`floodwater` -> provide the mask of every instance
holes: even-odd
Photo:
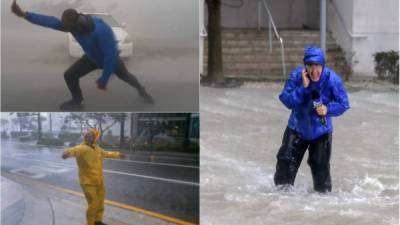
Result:
[[[333,186],[332,194],[320,194],[313,192],[311,173],[306,161],[307,153],[299,170],[293,191],[285,192],[276,190],[273,181],[273,175],[275,171],[276,157],[290,111],[283,106],[277,98],[284,84],[253,84],[249,83],[237,89],[228,89],[200,88],[201,119],[201,187],[200,199],[201,225],[229,225],[240,224],[263,225],[267,224],[280,225],[346,225],[391,225],[398,224],[399,198],[399,176],[398,169],[399,149],[398,126],[399,122],[398,107],[398,91],[385,88],[362,88],[358,90],[348,91],[351,109],[341,116],[334,119],[333,145],[331,163],[331,171]]]

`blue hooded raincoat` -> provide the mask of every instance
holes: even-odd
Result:
[[[335,72],[329,68],[325,67],[325,60],[323,51],[319,48],[315,47],[308,47],[305,49],[304,60],[303,58],[304,64],[311,62],[313,62],[324,66],[322,72],[319,82],[315,82],[311,81],[308,87],[304,89],[302,78],[302,71],[305,66],[301,66],[295,69],[290,75],[290,77],[286,82],[283,90],[279,97],[281,101],[288,109],[292,110],[288,123],[288,127],[297,132],[299,136],[306,140],[312,140],[316,139],[322,135],[333,132],[332,117],[339,116],[350,108],[348,98],[340,77]],[[320,100],[327,108],[326,125],[322,125],[320,116],[316,112],[311,94],[313,92],[319,92]]]
[[[99,67],[103,69],[102,75],[98,81],[105,85],[108,81],[114,70],[118,57],[118,50],[113,32],[110,26],[105,23],[101,18],[93,17],[94,26],[94,30],[89,34],[80,34],[75,32],[71,32],[71,33],[80,45],[88,58],[92,62]],[[30,22],[41,26],[50,28],[61,31],[64,31],[61,21],[57,17],[43,15],[31,12],[26,12],[26,19]]]

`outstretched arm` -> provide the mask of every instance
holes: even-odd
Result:
[[[125,158],[126,156],[125,154],[118,151],[104,151],[103,149],[102,154],[103,152],[103,157],[106,158]]]
[[[31,12],[24,12],[16,2],[16,0],[14,0],[11,9],[12,12],[19,17],[23,17],[24,18],[30,22],[37,25],[50,28],[61,31],[64,31],[63,28],[61,21],[57,18],[52,16],[43,15]]]
[[[68,151],[64,151],[62,155],[63,160],[64,159],[68,159],[67,158],[71,157],[71,155]]]
[[[80,152],[81,152],[80,147],[79,149],[76,145],[76,147],[70,148],[65,150],[62,155],[62,158],[65,159],[72,157],[76,157],[79,156]]]
[[[16,2],[16,0],[14,0],[12,4],[11,9],[14,14],[16,14],[16,16],[20,17],[24,17],[24,18],[26,17],[26,13],[22,10]]]

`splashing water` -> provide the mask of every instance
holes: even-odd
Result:
[[[297,175],[294,188],[290,190],[281,190],[274,186],[273,177],[275,170],[276,156],[287,121],[290,112],[280,103],[277,97],[282,86],[275,85],[249,85],[231,90],[204,88],[201,93],[201,223],[208,225],[258,224],[305,225],[321,224],[326,225],[334,224],[387,225],[398,224],[399,197],[398,176],[398,104],[398,92],[375,93],[365,90],[348,94],[352,108],[341,117],[334,119],[333,146],[331,164],[333,191],[327,194],[314,193],[310,170],[306,162],[307,152]]]

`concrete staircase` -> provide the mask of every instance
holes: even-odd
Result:
[[[225,77],[251,81],[277,81],[286,79],[282,73],[281,52],[279,41],[274,36],[272,46],[272,52],[269,52],[268,35],[268,31],[264,30],[260,31],[256,29],[223,29],[222,34],[223,67]],[[287,77],[293,69],[302,64],[303,55],[305,46],[312,44],[319,45],[319,31],[299,30],[278,30],[284,41]],[[327,66],[334,69],[343,79],[347,79],[350,73],[350,68],[345,59],[344,54],[329,32],[327,35]],[[204,41],[204,73],[207,74],[207,40]]]

